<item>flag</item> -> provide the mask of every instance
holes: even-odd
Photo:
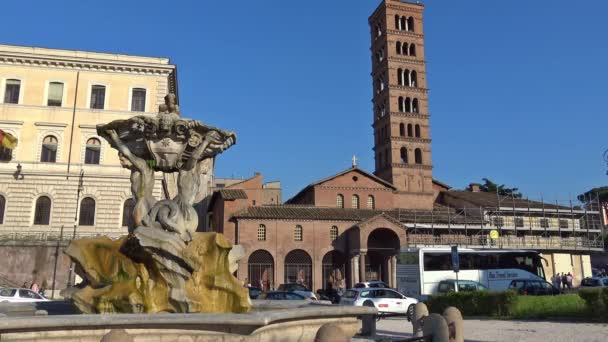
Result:
[[[11,134],[0,129],[0,145],[5,148],[8,149],[12,150],[13,149],[17,146],[18,140],[16,137]]]

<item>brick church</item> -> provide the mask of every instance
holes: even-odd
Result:
[[[264,183],[260,174],[242,181],[215,180],[215,188],[209,202],[208,213],[209,230],[223,233],[234,243],[244,246],[246,254],[239,264],[237,275],[239,279],[267,290],[288,282],[299,282],[314,290],[324,288],[330,283],[335,288],[347,288],[366,280],[382,280],[396,288],[397,254],[405,248],[415,246],[446,246],[455,244],[475,248],[540,248],[553,265],[546,272],[548,276],[565,270],[575,272],[580,278],[590,273],[589,252],[600,249],[596,242],[600,232],[597,221],[591,225],[581,211],[538,202],[509,198],[481,192],[474,185],[465,191],[450,190],[449,186],[433,179],[423,24],[424,5],[396,0],[384,0],[370,16],[373,93],[373,119],[375,171],[371,173],[357,167],[355,159],[351,167],[307,186],[282,205],[276,183]],[[500,230],[500,240],[490,242],[489,231]],[[565,255],[571,260],[566,266]]]

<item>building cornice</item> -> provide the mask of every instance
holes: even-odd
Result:
[[[389,139],[392,141],[412,142],[413,143],[425,143],[429,144],[431,143],[431,139],[421,138],[411,137],[393,136]]]
[[[393,192],[394,190],[390,188],[373,188],[367,187],[347,186],[315,186],[315,188],[326,190],[355,190],[374,191],[378,191]]]
[[[21,53],[12,53],[4,51],[0,51],[0,65],[16,65],[32,67],[54,68],[71,70],[99,72],[113,72],[134,74],[155,75],[162,75],[167,76],[175,70],[175,66],[171,64],[154,64],[141,62],[123,61],[118,60],[115,62],[108,60],[94,60],[83,58],[77,58],[45,56]]]
[[[0,125],[7,125],[22,126],[24,122],[25,121],[7,120],[0,120]]]
[[[411,92],[415,93],[428,94],[429,90],[428,88],[411,87],[398,85],[396,84],[391,84],[385,89],[396,90],[397,90],[401,92]]]
[[[67,124],[63,123],[42,122],[35,122],[34,124],[35,126],[48,127],[59,127],[63,128],[67,127]]]
[[[148,112],[143,112],[123,111],[100,109],[80,108],[76,108],[76,113],[96,113],[118,115],[126,115],[130,116],[139,115],[149,115],[154,116],[158,113]],[[25,108],[30,109],[41,110],[50,112],[61,111],[72,112],[74,108],[68,107],[52,107],[41,105],[12,104],[4,103],[0,103],[0,108],[6,107],[9,108]],[[5,122],[14,122],[12,121],[4,121]],[[0,122],[1,124],[3,121]]]

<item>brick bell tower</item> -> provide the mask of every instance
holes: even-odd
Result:
[[[372,65],[374,115],[373,115],[375,170],[377,176],[391,183],[398,189],[395,200],[395,208],[431,209],[433,205],[432,170],[428,100],[424,52],[423,15],[424,5],[396,0],[384,0],[370,16]]]

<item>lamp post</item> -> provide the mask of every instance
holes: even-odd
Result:
[[[74,218],[73,231],[73,235],[71,240],[74,240],[76,237],[76,233],[78,224],[79,210],[79,202],[80,194],[84,189],[83,185],[84,171],[82,168],[80,171],[77,190],[76,204]],[[73,261],[70,265],[68,277],[68,284],[71,284],[73,275],[72,275],[74,267]]]

